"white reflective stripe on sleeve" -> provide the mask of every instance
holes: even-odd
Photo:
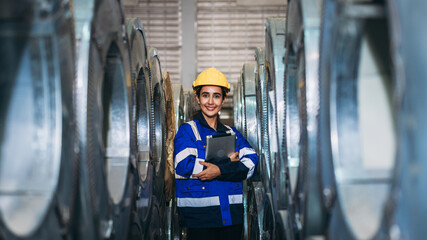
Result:
[[[203,161],[204,163],[204,159],[196,158],[195,164],[193,169],[193,173],[191,174],[197,174],[201,172],[202,170],[203,172],[203,167],[205,167],[198,162]]]
[[[249,169],[247,176],[247,178],[251,177],[254,171],[255,167],[255,166],[251,159],[247,158],[243,158],[239,160]]]
[[[191,126],[191,127],[193,131],[194,135],[196,139],[196,140],[200,141],[201,139],[199,132],[197,128],[197,126],[195,122],[193,121],[191,121],[187,123]]]
[[[230,195],[228,196],[229,202],[229,204],[242,204],[243,202],[243,195],[241,194],[237,194],[239,195]]]
[[[220,204],[219,197],[217,196],[213,196],[215,197],[196,198],[177,198],[177,206],[180,207],[200,207],[219,206]]]
[[[175,158],[175,167],[177,166],[179,162],[180,162],[189,156],[192,155],[196,157],[198,156],[197,148],[185,148],[185,149],[178,153]]]
[[[239,159],[243,158],[243,156],[251,154],[256,154],[255,150],[252,148],[248,148],[246,147],[239,150]]]
[[[175,179],[189,179],[185,177],[177,174],[175,172]]]

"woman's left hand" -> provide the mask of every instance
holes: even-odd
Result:
[[[201,172],[197,174],[194,174],[193,177],[195,177],[199,179],[199,180],[206,181],[212,180],[221,175],[221,173],[219,167],[216,165],[202,161],[201,161],[198,163],[206,167],[206,169]]]

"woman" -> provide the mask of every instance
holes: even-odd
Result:
[[[226,126],[219,121],[218,114],[224,104],[226,96],[230,90],[230,85],[224,75],[215,68],[210,68],[201,73],[193,83],[193,90],[201,110],[194,120],[181,125],[174,139],[174,161],[176,172],[176,191],[178,210],[183,227],[188,227],[188,240],[228,239],[232,240],[241,239],[243,226],[242,181],[251,177],[259,160],[254,150],[243,136],[233,127]],[[206,136],[211,135],[228,133],[235,132],[237,137],[236,144],[236,153],[232,154],[226,161],[211,163],[204,162],[205,156]]]

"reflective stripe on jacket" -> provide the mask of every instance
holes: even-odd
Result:
[[[242,181],[250,177],[254,174],[258,159],[256,153],[245,138],[233,127],[225,126],[218,121],[216,131],[209,127],[201,113],[200,113],[195,120],[182,124],[179,129],[175,137],[174,161],[176,172],[176,191],[178,210],[182,221],[185,227],[200,228],[219,227],[243,223],[243,210]],[[197,162],[204,161],[205,157],[206,136],[210,135],[227,133],[225,132],[235,132],[237,137],[236,142],[236,152],[239,152],[239,157],[240,161],[232,162],[228,160],[216,164],[219,168],[221,172],[221,176],[214,180],[210,181],[202,181],[192,178],[192,174],[197,174],[203,170],[203,166]]]

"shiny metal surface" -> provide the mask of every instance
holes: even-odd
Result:
[[[153,193],[150,200],[154,203],[150,207],[150,218],[148,219],[149,228],[146,234],[149,234],[148,239],[156,239],[153,237],[165,236],[166,227],[162,228],[162,224],[166,219],[166,208],[165,183],[166,153],[166,102],[163,84],[163,80],[161,67],[159,57],[156,49],[150,47],[148,50],[148,64],[150,72],[151,98],[151,121],[150,125],[152,134],[150,139],[152,148],[150,154],[152,158],[152,163],[154,168]]]
[[[299,114],[298,93],[299,85],[298,83],[296,57],[294,53],[293,54],[293,49],[289,49],[290,53],[288,55],[286,59],[285,88],[285,100],[286,106],[285,123],[286,127],[285,130],[287,162],[289,173],[289,180],[291,187],[290,192],[291,196],[296,194],[296,185],[298,174],[298,169],[300,161],[300,149],[299,145],[300,139],[300,118]]]
[[[387,212],[385,216],[387,220],[388,230],[386,235],[388,239],[422,239],[427,233],[425,226],[425,218],[427,211],[425,203],[427,199],[425,188],[427,181],[426,140],[426,116],[425,105],[427,101],[425,92],[427,71],[425,64],[427,56],[426,45],[427,35],[425,31],[419,31],[420,25],[426,21],[425,9],[427,8],[427,2],[414,0],[409,1],[391,0],[387,2],[392,51],[393,74],[397,89],[396,93],[397,111],[397,158],[394,175],[395,179],[391,196],[387,206]]]
[[[74,148],[77,144],[73,103],[74,75],[74,37],[72,33],[72,18],[68,1],[40,1],[36,3],[24,1],[1,1],[0,6],[0,63],[2,70],[0,77],[0,206],[1,222],[0,226],[1,238],[28,238],[41,239],[51,237],[59,238],[61,235],[59,227],[53,226],[49,221],[63,221],[63,236],[69,235],[69,224],[73,217],[76,186],[77,155]],[[53,209],[59,210],[57,216]],[[30,12],[34,14],[24,14]]]
[[[257,62],[257,73],[255,77],[256,85],[257,107],[257,119],[259,126],[259,137],[260,135],[259,148],[260,148],[259,155],[260,158],[259,163],[260,175],[264,190],[267,193],[271,193],[271,167],[271,157],[269,145],[268,126],[268,107],[267,102],[268,98],[267,93],[267,83],[265,79],[265,55],[264,48],[257,48],[255,52],[255,58]]]
[[[318,136],[319,126],[319,44],[321,7],[322,1],[306,0],[291,0],[288,5],[287,28],[287,51],[286,62],[291,65],[291,72],[287,73],[287,78],[291,81],[297,78],[297,93],[299,118],[289,115],[288,121],[297,121],[288,125],[300,125],[299,146],[297,147],[293,144],[289,146],[288,154],[292,154],[290,160],[295,156],[299,156],[299,165],[296,189],[296,193],[292,194],[295,204],[295,217],[293,220],[298,228],[301,232],[303,238],[310,236],[323,234],[325,217],[322,199],[322,190],[320,178],[320,153]],[[287,88],[292,91],[292,82],[288,82]],[[287,137],[299,137],[291,132]],[[295,114],[295,108],[291,108],[290,114]],[[293,96],[289,94],[288,98],[295,100]],[[295,61],[297,67],[292,66]],[[295,153],[299,150],[299,154]]]
[[[287,168],[284,155],[284,141],[283,137],[285,124],[285,108],[284,83],[285,65],[283,59],[285,55],[285,44],[286,20],[283,18],[267,18],[266,25],[265,66],[265,74],[268,108],[268,136],[271,155],[271,163],[270,167],[272,179],[271,189],[273,205],[275,213],[280,209],[286,209],[288,204],[287,202],[288,198],[286,192],[287,172]]]
[[[144,228],[148,225],[149,219],[149,215],[152,204],[153,184],[153,179],[154,171],[152,161],[150,154],[151,144],[151,130],[150,125],[151,117],[151,97],[149,72],[147,62],[147,50],[144,29],[142,24],[139,19],[132,18],[127,20],[127,32],[129,40],[131,64],[132,83],[134,87],[134,99],[135,103],[133,113],[135,123],[137,156],[136,154],[136,167],[138,172],[139,182],[138,190],[136,194],[136,216],[133,224],[137,224]],[[135,238],[141,238],[141,231],[135,231]]]
[[[172,88],[174,97],[175,113],[175,116],[176,130],[178,130],[180,125],[184,123],[184,92],[181,84],[172,84]]]
[[[339,1],[325,1],[324,30],[322,37],[322,52],[328,52],[329,57],[322,58],[321,73],[321,87],[322,110],[320,116],[322,129],[330,129],[329,133],[321,132],[321,143],[325,159],[331,159],[333,168],[335,188],[325,187],[337,195],[332,208],[332,215],[330,225],[330,239],[371,239],[380,238],[385,203],[390,191],[396,148],[395,114],[393,100],[396,85],[391,76],[391,67],[389,35],[387,31],[387,20],[383,15],[371,16],[367,18],[355,18],[347,15],[342,9],[352,5],[352,3],[343,3]],[[371,5],[376,8],[383,5]],[[326,184],[330,184],[326,178]]]
[[[258,128],[256,116],[256,101],[255,78],[255,74],[256,68],[255,70],[256,64],[253,62],[249,63],[244,63],[241,74],[242,76],[243,90],[243,94],[245,99],[244,103],[245,115],[245,128],[246,138],[251,146],[255,149],[258,145]]]
[[[184,110],[185,122],[191,121],[195,115],[200,109],[200,107],[198,103],[197,102],[195,93],[191,90],[189,91],[185,91],[184,96]]]
[[[240,77],[238,81],[238,82],[233,84],[233,105],[234,121],[234,125],[238,131],[242,132],[242,119],[241,112],[242,110],[241,93],[240,83],[241,85]]]
[[[82,203],[85,221],[79,221],[86,226],[80,233],[80,238],[90,238],[94,239],[109,237],[112,231],[111,226],[116,229],[121,223],[110,224],[112,220],[112,204],[121,209],[126,188],[129,186],[127,180],[129,176],[128,172],[130,161],[130,119],[129,114],[132,110],[130,107],[132,103],[132,89],[128,50],[126,40],[127,33],[124,25],[120,2],[107,0],[98,2],[82,0],[75,0],[74,6],[77,63],[77,92],[76,106],[78,110],[77,122],[80,135],[82,164],[81,165],[81,174]]]
[[[150,71],[151,93],[151,101],[152,113],[151,117],[152,121],[151,129],[152,133],[151,139],[152,143],[153,165],[154,163],[155,171],[156,175],[162,174],[160,170],[161,167],[164,166],[165,156],[164,150],[165,138],[166,113],[165,104],[165,99],[163,87],[163,82],[161,70],[160,61],[157,54],[157,50],[154,48],[148,48],[148,62]]]
[[[145,181],[150,167],[150,158],[149,154],[150,150],[150,118],[151,104],[150,85],[147,64],[147,48],[145,42],[145,36],[143,26],[141,20],[137,19],[127,19],[127,32],[129,40],[130,49],[131,65],[132,83],[135,87],[135,100],[136,102],[134,112],[136,124],[137,142],[137,167],[141,183]]]

